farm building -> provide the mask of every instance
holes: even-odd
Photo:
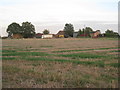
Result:
[[[23,38],[23,35],[21,34],[14,34],[13,33],[12,38],[18,39]]]
[[[42,33],[38,33],[34,36],[37,38],[41,38],[43,34]]]
[[[96,30],[98,31],[91,32],[90,35],[92,38],[96,38],[99,37],[100,33],[101,34],[100,30]]]
[[[54,39],[55,37],[56,39],[56,34],[52,34]]]
[[[73,37],[77,37],[78,36],[78,32],[74,32],[73,35]]]
[[[45,39],[49,39],[53,38],[53,34],[46,34],[41,36],[43,37],[41,38]]]
[[[59,31],[56,35],[57,38],[64,38],[64,31]]]

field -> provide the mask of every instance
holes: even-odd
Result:
[[[118,64],[118,52],[120,52],[118,49],[118,40],[116,39],[102,38],[93,39],[89,38],[66,38],[62,39],[11,39],[4,39],[2,42],[2,79],[3,77],[2,83],[3,88],[56,88],[117,88],[118,86],[118,68],[120,64]]]

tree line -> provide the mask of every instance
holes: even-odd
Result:
[[[32,22],[23,22],[21,27],[18,23],[14,22],[13,23],[9,25],[7,29],[8,37],[12,37],[13,34],[23,34],[21,35],[25,38],[30,38],[34,37],[35,33],[35,28],[33,24],[30,23]]]
[[[21,35],[25,38],[33,38],[34,37],[36,32],[35,31],[35,27],[32,23],[31,25],[31,22],[23,22],[21,26],[17,23],[15,22],[13,22],[13,23],[9,25],[6,31],[7,31],[8,35],[8,37],[12,37],[13,34],[23,34]],[[65,34],[63,35],[67,38],[68,37],[73,37],[73,33],[75,32],[73,24],[69,23],[66,23],[63,30],[64,30]],[[76,32],[78,33],[78,37],[83,34],[86,35],[88,36],[86,37],[90,37],[90,33],[94,31],[93,30],[91,27],[86,27],[82,29],[80,29]],[[102,34],[106,37],[117,37],[120,35],[118,33],[113,31],[114,30],[109,30],[109,29],[105,31],[106,32]],[[43,34],[48,34],[51,32],[48,30],[46,28],[43,32]]]

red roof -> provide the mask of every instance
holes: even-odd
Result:
[[[64,35],[64,31],[60,31],[56,34],[59,35]]]
[[[38,33],[35,35],[39,36],[44,35],[42,33]]]

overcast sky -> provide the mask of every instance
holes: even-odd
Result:
[[[85,26],[83,25],[92,27],[94,30],[98,30],[99,29],[103,32],[107,29],[111,29],[115,31],[118,31],[118,1],[120,0],[0,0],[0,31],[2,31],[1,34],[2,36],[7,35],[6,32],[6,30],[9,24],[13,23],[11,22],[16,22],[20,24],[20,26],[22,22],[28,21],[32,23],[35,27],[36,28],[36,32],[41,32],[45,29],[49,29],[51,33],[56,33],[60,30],[63,30],[65,23],[71,23],[73,24],[76,31],[79,29],[84,27]]]

